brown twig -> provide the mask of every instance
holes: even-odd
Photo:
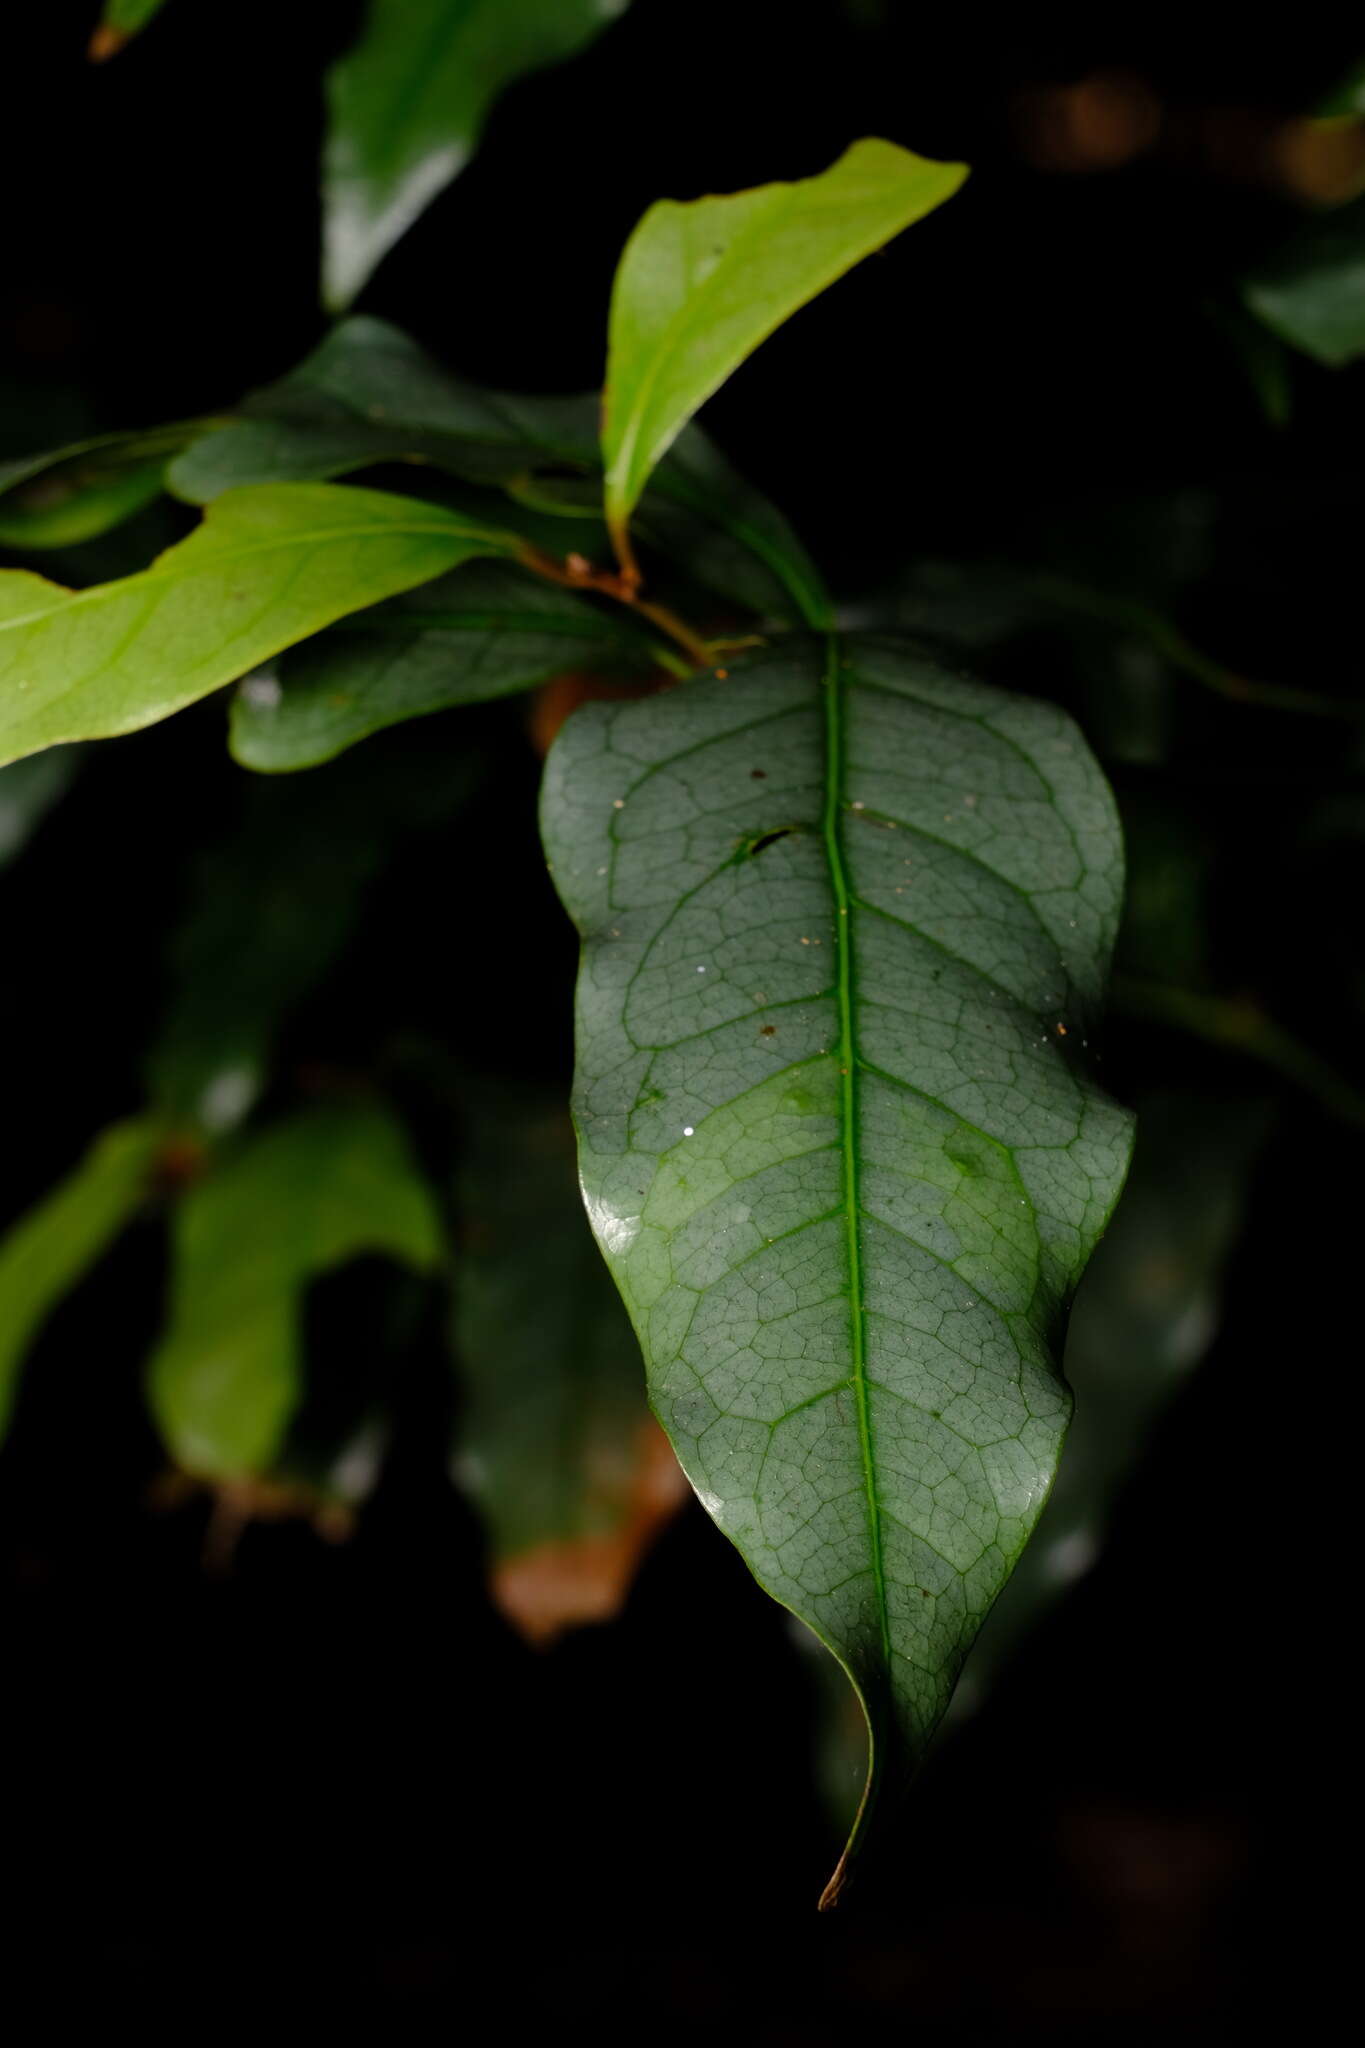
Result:
[[[712,661],[712,648],[670,609],[639,597],[639,573],[600,571],[583,556],[571,552],[562,563],[540,549],[524,543],[517,558],[534,573],[563,586],[602,595],[631,608],[652,623],[686,653],[693,667],[708,667]]]

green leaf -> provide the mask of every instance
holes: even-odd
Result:
[[[507,488],[519,502],[513,523],[525,530],[524,505],[566,504],[578,517],[591,510],[597,530],[592,539],[566,533],[561,546],[592,549],[605,542],[599,522],[601,465],[598,394],[542,398],[486,391],[453,377],[399,330],[378,319],[352,315],[286,378],[247,399],[235,421],[194,441],[169,467],[168,487],[192,503],[208,503],[228,489],[256,483],[324,480],[382,462],[407,461],[436,466],[475,486]],[[637,532],[701,584],[764,614],[822,626],[831,610],[817,569],[782,515],[732,468],[697,429],[684,431],[654,476],[637,518]]]
[[[645,214],[623,251],[612,295],[603,435],[607,523],[624,565],[631,561],[626,525],[652,470],[696,410],[781,323],[866,256],[954,194],[967,174],[966,166],[930,162],[887,142],[869,138],[853,145],[828,171],[810,179],[684,203],[660,201]]]
[[[432,577],[473,556],[513,551],[516,542],[439,508],[401,497],[329,485],[281,485],[236,491],[215,503],[198,529],[139,574],[75,594],[26,571],[0,571],[0,764],[57,743],[124,734],[165,718],[338,617]]]
[[[677,1463],[646,1408],[637,1343],[585,1222],[576,1182],[572,1126],[566,1108],[534,1097],[480,1088],[469,1127],[459,1184],[463,1233],[453,1331],[463,1394],[455,1474],[482,1511],[490,1539],[491,1588],[496,1605],[532,1640],[545,1642],[572,1625],[606,1619],[620,1608],[646,1544],[686,1491]]]
[[[32,833],[70,785],[78,757],[72,749],[62,754],[45,754],[14,763],[0,770],[0,868],[20,851]]]
[[[650,480],[635,516],[635,534],[703,586],[738,601],[765,618],[823,629],[833,622],[833,606],[818,569],[784,516],[734,469],[698,427],[684,427]]]
[[[115,55],[130,41],[144,30],[161,10],[166,0],[106,0],[100,20],[92,36],[89,51],[92,61],[101,62]]]
[[[523,691],[564,671],[585,668],[649,671],[653,644],[624,614],[613,617],[571,592],[504,563],[473,563],[320,635],[243,681],[233,697],[230,726],[231,753],[245,767],[273,773],[321,764],[383,727],[441,710]]]
[[[304,1289],[309,1280],[363,1252],[383,1254],[423,1271],[436,1266],[441,1254],[440,1220],[411,1157],[404,1133],[389,1114],[374,1105],[359,1103],[313,1108],[248,1138],[228,1153],[183,1198],[176,1213],[169,1325],[149,1364],[149,1396],[156,1423],[177,1462],[199,1476],[224,1480],[262,1475],[276,1459],[302,1390],[301,1327]]]
[[[415,832],[449,823],[478,771],[478,754],[466,745],[446,753],[427,744],[342,763],[299,784],[245,781],[242,813],[234,829],[206,853],[192,872],[184,915],[172,942],[168,991],[161,1007],[162,1023],[147,1064],[150,1095],[169,1121],[217,1136],[241,1122],[268,1079],[270,1053],[284,1019],[309,994],[344,948],[387,856]]]
[[[1245,281],[1242,290],[1246,304],[1271,330],[1293,346],[1329,367],[1342,367],[1365,354],[1365,196],[1308,221],[1280,253]]]
[[[1355,64],[1349,72],[1339,80],[1332,91],[1323,99],[1315,110],[1320,119],[1346,119],[1365,116],[1365,59]]]
[[[21,551],[65,547],[93,538],[123,523],[162,493],[167,461],[205,431],[206,422],[195,421],[143,432],[104,435],[62,449],[0,463],[0,546]]]
[[[486,391],[449,375],[401,331],[378,319],[360,315],[343,320],[289,376],[246,399],[235,421],[200,438],[171,464],[169,487],[191,502],[206,503],[230,488],[261,482],[324,480],[381,461],[412,460],[436,464],[474,484],[495,485],[539,463],[577,465],[594,462],[595,399],[529,398]]]
[[[558,62],[585,46],[622,10],[626,0],[369,0],[366,27],[353,49],[334,64],[327,76],[328,129],[323,168],[325,302],[336,310],[350,303],[391,247],[474,154],[493,103],[508,85],[525,73]]]
[[[46,1317],[98,1260],[144,1200],[161,1137],[157,1124],[145,1118],[114,1124],[98,1136],[74,1171],[36,1206],[14,1224],[0,1243],[0,1437],[8,1427],[19,1373],[27,1349]]]
[[[1111,796],[1078,731],[1061,712],[952,677],[894,640],[796,643],[638,705],[583,707],[566,726],[547,764],[543,828],[556,882],[584,940],[577,1006],[579,1167],[590,1218],[643,1342],[652,1401],[697,1492],[767,1590],[810,1625],[849,1671],[867,1714],[873,1751],[858,1840],[880,1781],[900,1782],[922,1754],[975,1632],[1021,1549],[1051,1484],[1070,1406],[1055,1354],[1066,1304],[1119,1190],[1128,1154],[1128,1119],[1092,1082],[1087,1054],[1122,891],[1121,841]]]

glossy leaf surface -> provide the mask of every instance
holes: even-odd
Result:
[[[503,1612],[530,1640],[547,1641],[570,1626],[606,1619],[620,1608],[645,1546],[687,1491],[676,1461],[647,1408],[638,1344],[587,1226],[577,1188],[572,1125],[566,1108],[553,1102],[484,1090],[470,1125],[459,1183],[462,1230],[453,1334],[463,1395],[455,1473],[481,1510],[489,1533],[492,1595]]]
[[[154,1121],[138,1119],[112,1126],[99,1136],[71,1174],[13,1225],[0,1244],[0,1436],[8,1426],[18,1377],[27,1348],[48,1314],[102,1255],[145,1198],[161,1134]]]
[[[1242,286],[1250,309],[1284,340],[1329,367],[1342,367],[1365,354],[1365,201],[1365,196],[1309,220],[1285,248]]]
[[[855,144],[827,171],[813,178],[685,203],[661,200],[645,214],[623,251],[612,295],[603,435],[607,522],[623,552],[627,522],[650,474],[685,423],[745,358],[787,318],[866,256],[952,195],[966,175],[966,166],[930,162],[892,144],[871,138]]]
[[[332,67],[327,80],[328,132],[324,158],[324,298],[334,310],[348,305],[390,248],[473,155],[492,104],[506,86],[527,72],[561,60],[585,45],[623,8],[626,0],[370,0],[361,39]]]
[[[245,1139],[186,1193],[175,1212],[173,1277],[168,1327],[149,1364],[149,1397],[155,1418],[170,1451],[187,1470],[204,1477],[228,1479],[265,1473],[277,1455],[302,1392],[301,1319],[306,1282],[362,1252],[383,1254],[423,1271],[436,1265],[442,1251],[439,1218],[411,1157],[404,1132],[385,1111],[365,1103],[319,1106]]]
[[[0,571],[0,764],[57,743],[126,733],[165,718],[338,617],[430,578],[474,555],[509,551],[512,542],[447,511],[388,494],[320,485],[263,487],[236,492],[216,503],[194,534],[165,553],[146,572],[76,593],[25,571]]]
[[[479,771],[479,751],[463,744],[443,749],[427,741],[343,762],[296,785],[241,778],[242,809],[232,828],[202,855],[187,877],[180,924],[172,939],[161,1023],[147,1063],[149,1095],[170,1122],[217,1138],[243,1120],[268,1080],[272,1050],[284,1020],[310,994],[346,946],[388,856],[413,835],[450,822]]]
[[[594,393],[565,398],[491,392],[453,377],[397,328],[358,314],[343,321],[291,375],[246,399],[236,420],[198,438],[169,467],[168,486],[192,503],[208,503],[228,489],[256,483],[324,480],[381,462],[405,460],[432,465],[476,486],[508,488],[519,501],[507,522],[522,528],[526,506],[565,505],[596,520],[600,507],[599,397]],[[827,623],[830,605],[818,572],[785,518],[724,459],[699,429],[685,429],[655,474],[637,515],[636,533],[698,582],[762,614],[813,624]],[[580,538],[566,518],[560,547],[606,552],[603,530]],[[550,533],[541,542],[553,551],[557,537]]]
[[[638,672],[650,668],[652,642],[625,617],[596,608],[574,593],[505,563],[472,563],[311,640],[243,681],[233,698],[229,741],[235,758],[248,768],[269,772],[302,769],[327,760],[381,728],[444,709],[523,691],[565,670],[633,667]]]
[[[1078,731],[1060,711],[953,678],[893,640],[798,643],[639,705],[585,707],[568,723],[547,764],[543,828],[556,883],[583,937],[575,1109],[588,1214],[643,1341],[653,1402],[699,1495],[766,1588],[818,1632],[859,1688],[873,1738],[869,1788],[914,1766],[945,1707],[964,1654],[1036,1519],[1054,1472],[1070,1405],[1055,1353],[1066,1303],[1115,1199],[1127,1161],[1129,1120],[1092,1082],[1086,1046],[1117,919],[1123,861],[1113,800]]]

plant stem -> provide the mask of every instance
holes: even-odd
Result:
[[[691,667],[708,667],[712,658],[710,646],[670,609],[638,597],[638,573],[598,571],[582,556],[570,553],[562,564],[539,549],[525,543],[519,551],[518,558],[532,572],[563,586],[599,594],[621,603],[645,617],[687,654]]]

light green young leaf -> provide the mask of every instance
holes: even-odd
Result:
[[[21,551],[66,547],[91,539],[123,523],[162,493],[167,461],[206,430],[209,422],[195,421],[137,433],[105,435],[61,449],[0,464],[0,546]]]
[[[1365,196],[1308,220],[1288,245],[1243,283],[1243,297],[1251,310],[1280,338],[1328,367],[1341,367],[1365,355]]]
[[[163,719],[339,617],[430,578],[473,556],[514,552],[516,541],[437,507],[392,495],[328,485],[278,485],[235,491],[215,503],[198,529],[140,574],[74,593],[26,571],[0,571],[0,764],[62,742],[127,733]]]
[[[46,1317],[99,1259],[144,1200],[162,1132],[152,1120],[135,1119],[112,1126],[99,1135],[73,1172],[12,1227],[0,1243],[0,1438],[8,1427],[19,1374],[26,1351]]]
[[[951,196],[968,174],[965,165],[930,162],[888,142],[868,138],[853,145],[829,170],[815,177],[687,203],[662,200],[647,211],[623,251],[612,295],[603,433],[607,523],[624,567],[632,561],[627,526],[648,477],[685,423],[755,348],[792,314],[868,255]]]
[[[311,1279],[362,1253],[384,1254],[422,1271],[435,1267],[441,1255],[440,1220],[411,1156],[404,1133],[387,1111],[358,1102],[310,1109],[244,1140],[187,1191],[176,1212],[169,1324],[149,1363],[149,1400],[169,1451],[186,1470],[219,1481],[262,1475],[277,1457],[302,1390],[301,1325],[304,1289]]]
[[[573,592],[502,563],[473,563],[312,639],[243,681],[232,699],[230,749],[242,766],[269,773],[302,769],[324,762],[382,728],[448,708],[521,692],[569,669],[649,671],[653,644],[626,616],[595,608]]]
[[[960,680],[891,640],[794,644],[638,705],[583,707],[566,726],[547,763],[543,828],[556,883],[583,937],[575,1098],[582,1184],[593,1226],[642,1339],[653,1403],[698,1494],[767,1590],[814,1628],[855,1682],[872,1734],[870,1778],[854,1837],[826,1896],[834,1898],[881,1781],[901,1782],[922,1755],[974,1635],[1023,1546],[1051,1484],[1070,1406],[1055,1354],[1067,1302],[1116,1197],[1128,1158],[1128,1119],[1092,1082],[1087,1047],[1118,915],[1123,856],[1112,798],[1078,731],[1060,711]]]
[[[459,1183],[463,1228],[453,1332],[463,1395],[454,1471],[482,1511],[490,1539],[491,1590],[496,1604],[531,1640],[544,1642],[573,1625],[606,1619],[620,1608],[647,1544],[687,1492],[677,1463],[647,1409],[635,1337],[587,1227],[577,1189],[572,1125],[564,1105],[481,1088],[469,1124]]]
[[[291,375],[246,399],[236,420],[195,440],[169,467],[168,486],[189,502],[204,503],[245,484],[328,479],[382,462],[409,461],[435,466],[475,486],[507,488],[519,501],[510,522],[525,530],[524,507],[568,499],[579,514],[600,515],[599,396],[535,397],[486,391],[452,376],[397,328],[359,314],[343,321]],[[829,623],[830,605],[817,570],[785,519],[694,429],[685,430],[655,474],[636,518],[636,533],[701,584],[763,615],[818,625]],[[599,523],[590,538],[566,531],[560,549],[606,550]]]
[[[564,59],[586,45],[623,9],[627,0],[369,0],[366,25],[357,44],[333,66],[327,77],[328,129],[323,168],[324,302],[335,311],[348,305],[392,246],[473,155],[494,101],[516,78]]]

